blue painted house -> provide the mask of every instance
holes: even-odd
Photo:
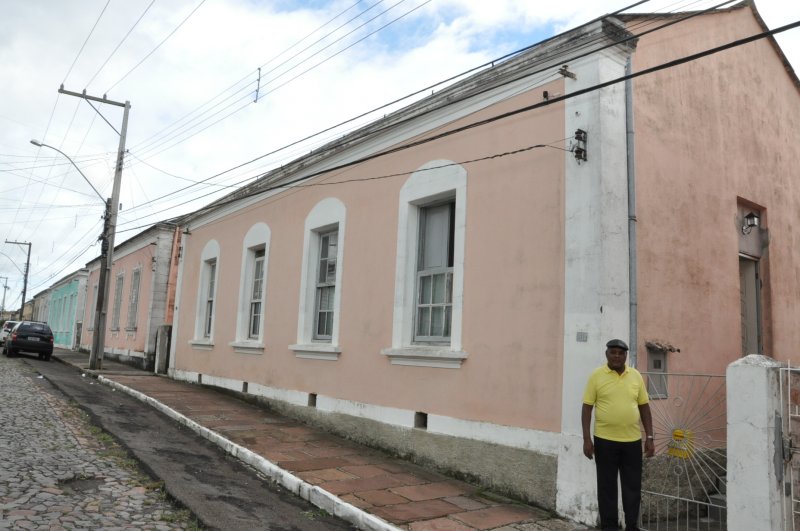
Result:
[[[53,332],[55,346],[68,349],[75,349],[80,343],[80,337],[83,325],[83,318],[86,296],[86,290],[88,275],[88,269],[81,269],[64,277],[52,285],[49,289],[48,313],[47,320]]]

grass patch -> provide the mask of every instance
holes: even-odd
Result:
[[[317,508],[318,509],[313,509],[302,512],[302,515],[306,518],[313,521],[320,518],[324,518],[330,515],[326,510]]]

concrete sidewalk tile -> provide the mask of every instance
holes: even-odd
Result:
[[[532,507],[511,505],[500,505],[475,511],[463,512],[452,517],[475,528],[482,530],[490,529],[514,523],[522,523],[531,520],[542,520],[549,516],[546,512],[537,510]]]
[[[311,458],[308,459],[281,461],[277,463],[280,467],[290,471],[297,472],[307,471],[331,468],[336,468],[348,463],[340,458]]]
[[[390,476],[394,478],[399,481],[398,487],[419,485],[422,484],[429,483],[429,481],[425,479],[419,477],[413,474],[405,473],[400,474],[394,474]]]
[[[343,501],[352,505],[360,509],[367,511],[373,507],[372,505],[360,498],[352,494],[347,494],[338,497]]]
[[[467,511],[472,511],[482,509],[488,506],[477,499],[465,496],[454,496],[452,497],[448,497],[442,498],[446,501],[453,504],[458,506]]]
[[[374,506],[380,506],[400,504],[409,502],[409,500],[401,496],[384,489],[385,490],[377,490],[358,492],[354,493],[357,497],[365,501]]]
[[[343,471],[350,473],[361,478],[366,478],[390,474],[388,472],[381,468],[371,465],[348,465],[340,467]]]
[[[297,475],[303,478],[307,475],[315,477],[324,482],[348,480],[351,479],[358,479],[357,477],[336,468],[331,468],[327,469],[323,469],[305,472],[304,472]]]
[[[413,501],[420,501],[464,494],[466,490],[461,486],[452,484],[446,481],[441,482],[401,487],[392,489],[392,492],[399,494]]]
[[[321,485],[322,488],[335,495],[366,491],[372,490],[385,489],[402,485],[401,481],[394,476],[389,475],[367,478],[329,482]]]
[[[590,528],[584,525],[568,521],[555,518],[543,520],[525,524],[515,525],[515,531],[587,531],[595,528]]]
[[[316,457],[339,457],[352,455],[357,453],[357,449],[345,447],[316,447],[308,445],[304,451]]]
[[[446,518],[438,518],[436,519],[413,522],[409,525],[409,531],[474,531],[474,529],[454,520]]]
[[[441,517],[461,511],[458,507],[441,500],[427,500],[425,501],[413,502],[374,508],[371,512],[385,519],[394,523],[404,523]]]

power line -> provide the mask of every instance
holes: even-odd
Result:
[[[153,49],[147,54],[133,67],[118,80],[107,89],[106,93],[110,92],[115,87],[142,64],[170,38],[174,35],[191,16],[204,4],[206,0],[201,0],[199,4]]]
[[[163,136],[163,133],[184,120],[235,87],[243,81],[249,79],[251,75],[256,72],[253,71],[213,97],[209,100],[159,131],[138,145],[133,146],[134,150],[152,144],[153,139]],[[358,0],[349,7],[345,9],[291,46],[281,52],[265,63],[262,67],[269,65],[270,63],[307,39],[360,3],[362,0]],[[325,35],[323,39],[339,29],[337,29]],[[244,89],[240,89],[234,93],[234,95],[239,93]],[[250,81],[246,86],[252,85],[254,81]],[[228,100],[231,96],[222,101]],[[220,104],[216,104],[213,108]]]
[[[78,59],[82,53],[85,47],[105,12],[111,0],[108,0],[98,16],[95,22],[72,63],[61,84],[65,84],[68,77],[72,71]]]
[[[322,65],[329,60],[337,56],[371,36],[427,4],[433,0],[425,0],[424,2],[357,40],[344,48],[338,51],[275,88],[263,94],[269,94]],[[179,136],[177,131],[169,138],[156,145],[147,147],[139,151],[139,155],[153,157],[193,137],[232,115],[244,109],[249,103],[240,107],[203,128],[154,153],[152,151]],[[264,83],[265,85],[282,77],[292,70],[303,64],[341,40],[407,0],[400,0],[393,5],[333,42],[300,62],[271,80]],[[224,108],[199,123],[201,124],[218,115],[242,100],[249,99],[249,94],[246,94]],[[186,127],[182,126],[179,130]]]
[[[390,106],[417,95],[481,69],[492,66],[499,62],[556,39],[560,35],[556,35],[507,54],[410,94],[318,132],[274,150],[224,171],[197,182],[197,184],[204,184],[210,180],[301,143]],[[571,62],[596,52],[637,38],[651,32],[677,23],[733,2],[729,0],[700,12],[692,13],[686,16],[659,26],[654,29],[616,41],[598,49],[594,48],[584,53],[572,56],[565,60]],[[396,122],[381,128],[368,130],[360,136],[348,137],[342,140],[349,143],[369,135],[374,135],[386,129],[395,127],[400,123]],[[571,42],[566,45],[567,49],[558,50],[557,57],[566,53],[570,53],[591,45],[599,39],[595,37],[592,41],[576,47]],[[590,24],[609,16],[613,16],[645,2],[640,1],[610,14],[599,17],[579,27]],[[511,83],[543,72],[547,69],[540,69],[509,80],[503,84]],[[194,186],[190,185],[156,198],[152,201],[157,201],[177,194]],[[410,117],[409,121],[442,108],[437,107]],[[532,64],[540,64],[554,60],[553,56],[549,55]],[[464,97],[472,97],[488,90],[494,90],[494,85],[476,93],[471,93]],[[462,99],[455,99],[447,103],[448,106],[457,103]],[[244,179],[249,181],[255,177]],[[196,199],[207,196],[206,194]]]
[[[100,67],[85,85],[85,88],[88,88],[94,80],[104,68],[110,60],[116,53],[122,45],[141,21],[153,5],[156,0],[152,0],[145,9],[136,21],[113,50]]]
[[[604,82],[534,104],[523,107],[412,142],[322,170],[317,171],[292,180],[261,188],[245,194],[212,203],[191,213],[195,215],[274,190],[289,187],[301,182],[326,174],[334,172],[395,153],[403,151],[488,124],[586,94],[632,79],[684,64],[768,37],[800,26],[800,20],[792,23],[770,30],[732,41],[728,43],[670,61]],[[371,177],[349,181],[371,180]],[[120,232],[135,229],[126,229]]]

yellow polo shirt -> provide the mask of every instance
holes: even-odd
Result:
[[[624,371],[621,375],[604,364],[592,372],[587,383],[583,398],[583,403],[594,406],[595,416],[594,435],[603,439],[620,442],[630,442],[640,440],[641,434],[639,425],[640,417],[638,406],[649,403],[649,397],[642,376],[637,370],[626,365]]]

